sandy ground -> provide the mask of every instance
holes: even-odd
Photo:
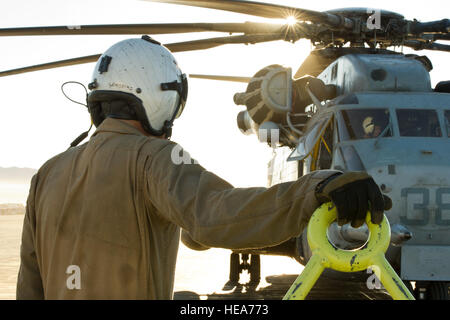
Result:
[[[204,299],[213,297],[220,298],[232,297],[236,299],[236,292],[221,290],[229,277],[229,256],[232,251],[220,249],[212,249],[205,251],[192,251],[180,243],[180,247],[176,271],[175,292],[175,298],[194,298]],[[16,284],[19,265],[19,256],[23,215],[13,215],[9,216],[0,216],[0,299],[15,299]],[[274,256],[263,256],[261,260],[261,282],[258,289],[271,285],[266,282],[266,277],[271,275],[290,274],[294,275],[300,273],[303,267],[291,258]],[[243,274],[241,280],[245,283],[247,274]],[[246,294],[244,289],[240,293]]]
[[[0,216],[0,299],[15,299],[15,295],[17,278],[17,274],[19,266],[19,257],[21,234],[23,220],[24,216],[22,215],[7,215],[5,216]]]

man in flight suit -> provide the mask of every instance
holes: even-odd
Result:
[[[265,247],[279,244],[299,235],[307,224],[314,210],[323,202],[333,200],[338,210],[338,224],[350,223],[354,226],[362,226],[370,205],[373,223],[381,223],[385,202],[378,187],[370,176],[363,172],[320,171],[305,175],[296,181],[279,184],[272,187],[236,188],[197,164],[178,164],[173,158],[173,149],[179,145],[169,140],[174,119],[181,114],[187,97],[187,82],[170,51],[146,35],[142,39],[128,39],[115,44],[102,55],[96,64],[88,98],[88,108],[97,129],[88,142],[80,146],[71,148],[47,161],[32,179],[23,228],[21,251],[21,262],[17,286],[17,299],[171,299],[173,295],[174,274],[181,227],[190,233],[193,240],[206,246],[235,249]]]

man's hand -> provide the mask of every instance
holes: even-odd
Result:
[[[316,191],[316,197],[320,203],[331,201],[336,205],[337,211],[337,221],[340,226],[350,222],[352,227],[357,228],[364,224],[368,209],[371,213],[371,222],[375,224],[380,224],[383,218],[383,210],[389,210],[392,206],[392,202],[390,198],[382,194],[378,186],[370,175],[365,172],[348,172],[334,175],[325,180],[318,185]]]

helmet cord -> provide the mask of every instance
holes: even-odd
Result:
[[[87,101],[88,92],[86,88],[82,83],[75,81],[70,81],[63,83],[61,86],[61,90],[64,96],[69,100],[74,103],[85,106],[87,108],[88,108]],[[70,84],[76,84],[81,85],[84,89],[86,93],[86,103],[83,103],[72,99],[65,93],[64,88],[65,85]],[[81,134],[74,140],[73,140],[68,149],[69,149],[76,146],[86,138],[92,128],[93,124],[92,117],[91,119],[91,123],[89,129]]]

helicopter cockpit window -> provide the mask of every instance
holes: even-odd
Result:
[[[442,135],[437,114],[435,110],[411,109],[399,109],[396,111],[399,125],[400,136],[409,137],[441,137]]]
[[[447,136],[450,137],[450,110],[448,110],[444,112],[445,116],[444,118],[447,131]]]
[[[389,109],[352,109],[350,110],[342,110],[338,117],[339,137],[340,141],[376,138],[383,133],[384,138],[392,136],[391,128],[389,127],[390,123]]]

